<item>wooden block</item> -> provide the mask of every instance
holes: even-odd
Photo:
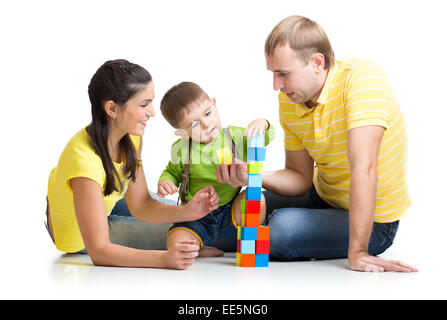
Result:
[[[249,214],[247,213],[245,217],[245,226],[248,227],[259,227],[260,223],[260,214]]]
[[[245,200],[246,202],[246,213],[260,213],[261,205],[261,201],[257,200]]]
[[[242,253],[241,255],[238,251],[236,254],[236,266],[241,266],[241,261]]]
[[[246,227],[246,213],[241,213],[241,226]]]
[[[263,134],[259,135],[257,135],[248,140],[248,144],[247,142],[248,147],[264,147],[265,145],[265,135]]]
[[[245,199],[242,199],[241,202],[240,207],[241,213],[246,213],[246,203],[247,203]]]
[[[239,252],[243,254],[252,254],[256,253],[256,240],[240,240],[240,250]]]
[[[262,175],[260,174],[248,174],[248,181],[247,186],[250,187],[262,187]]]
[[[230,150],[226,147],[224,148],[223,148],[216,150],[216,154],[218,158],[220,163],[232,164],[232,154]]]
[[[255,257],[255,266],[258,267],[268,267],[269,265],[269,255],[267,254],[256,254]]]
[[[257,240],[269,240],[269,227],[267,226],[259,226],[257,229]]]
[[[249,175],[250,174],[262,174],[263,162],[261,161],[248,161],[247,170]]]
[[[241,240],[239,239],[237,239],[237,252],[241,253],[239,252],[241,252],[240,248],[240,244]]]
[[[245,191],[246,191],[246,200],[261,200],[261,187],[247,187]]]
[[[247,160],[252,161],[265,161],[266,153],[266,148],[262,147],[248,147],[247,152]]]
[[[255,253],[258,254],[269,254],[269,240],[256,240],[255,249]]]
[[[255,267],[256,265],[256,255],[254,254],[241,254],[240,261],[241,259],[241,263],[240,266],[243,267]]]
[[[238,239],[243,240],[257,240],[257,228],[255,227],[238,227]]]

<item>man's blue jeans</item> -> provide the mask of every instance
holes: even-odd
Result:
[[[333,208],[319,197],[314,186],[309,190],[303,197],[286,197],[275,195],[265,190],[264,194],[267,208],[267,223],[270,228],[270,255],[281,260],[303,260],[311,258],[323,259],[346,258],[348,253],[349,237],[349,211]],[[379,255],[392,245],[395,236],[398,228],[399,221],[389,223],[374,223],[369,244],[369,255]]]

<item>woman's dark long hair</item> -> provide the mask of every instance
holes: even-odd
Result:
[[[104,102],[111,100],[121,107],[138,92],[146,87],[152,80],[150,73],[142,67],[122,59],[105,62],[96,72],[92,78],[88,88],[88,92],[91,104],[92,116],[92,122],[87,129],[92,141],[92,145],[100,157],[106,174],[106,183],[104,191],[104,197],[110,194],[114,191],[123,192],[120,179],[109,153],[108,142],[108,138],[109,130],[107,122],[107,115],[104,108]],[[138,161],[135,148],[128,133],[118,142],[122,160],[124,157],[124,175],[130,177],[134,182]],[[118,189],[116,181],[118,181],[119,189]]]

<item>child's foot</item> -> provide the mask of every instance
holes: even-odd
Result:
[[[199,255],[197,256],[202,257],[212,257],[223,256],[224,254],[224,252],[223,251],[213,247],[209,247],[205,246],[198,251]]]

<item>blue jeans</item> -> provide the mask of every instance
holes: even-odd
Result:
[[[217,240],[223,240],[237,237],[237,231],[232,222],[232,207],[234,199],[226,204],[219,207],[199,220],[176,223],[171,227],[171,230],[178,228],[185,228],[192,231],[199,239],[202,245],[205,246]]]
[[[270,228],[270,255],[281,260],[305,260],[311,258],[324,259],[347,258],[349,239],[349,211],[333,208],[319,197],[314,186],[309,190],[303,197],[286,197],[275,195],[265,190],[264,194],[267,208],[267,223]],[[389,223],[380,223],[374,222],[369,244],[369,255],[379,255],[392,245],[395,236],[398,228],[399,221]]]

